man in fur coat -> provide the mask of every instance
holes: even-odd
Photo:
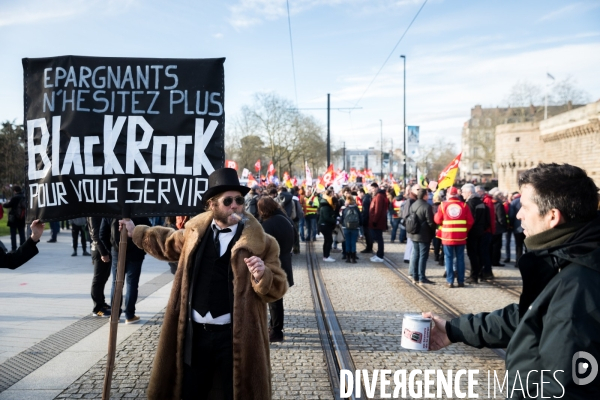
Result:
[[[266,234],[254,217],[244,211],[244,197],[249,189],[240,185],[236,171],[227,167],[212,172],[208,180],[208,188],[204,195],[206,211],[193,218],[180,230],[163,227],[134,226],[130,221],[123,221],[135,244],[156,258],[167,261],[179,261],[164,320],[147,393],[149,399],[204,399],[209,398],[238,399],[271,399],[271,377],[266,303],[280,299],[287,290],[286,275],[280,265],[278,244],[274,238]]]

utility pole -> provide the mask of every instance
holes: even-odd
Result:
[[[406,89],[406,56],[404,55],[399,56],[403,59],[404,65],[404,80],[403,78],[404,85],[404,95],[403,106],[404,110],[403,115],[403,123],[404,127],[403,132],[403,144],[404,142],[403,149],[404,154],[403,177],[403,187],[406,187],[407,184],[406,179],[406,166],[408,158],[406,152],[407,148],[406,143]]]
[[[391,140],[391,147],[389,161],[390,168],[389,171],[392,175],[393,177],[393,137]]]
[[[346,168],[346,155],[345,151],[346,149],[345,142],[343,142],[343,169],[345,172]]]
[[[327,168],[329,167],[330,163],[330,95],[328,92],[327,97]]]
[[[380,118],[379,122],[380,120],[380,168],[381,180],[383,183],[383,145],[382,126],[382,121]]]

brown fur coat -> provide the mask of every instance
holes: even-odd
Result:
[[[272,236],[266,234],[256,219],[246,212],[247,221],[240,237],[232,249],[231,263],[233,275],[234,298],[233,311],[233,379],[234,399],[271,399],[271,376],[266,303],[280,299],[287,290],[286,274],[280,266],[278,244]],[[191,274],[194,263],[192,255],[213,219],[212,212],[205,212],[186,222],[185,229],[176,231],[170,228],[137,226],[133,234],[134,243],[156,258],[167,261],[179,261],[166,311],[147,393],[149,400],[181,399],[183,378],[183,357]],[[264,274],[259,283],[255,283],[243,259],[254,255],[260,257],[266,265]]]

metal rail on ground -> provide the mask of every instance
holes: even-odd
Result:
[[[415,285],[407,274],[402,271],[394,262],[387,257],[384,256],[384,263],[391,271],[411,285],[414,289],[433,303],[451,317],[457,317],[463,314],[463,312],[437,295],[432,291],[422,286]],[[504,349],[490,349],[500,357],[505,360],[506,354]]]
[[[342,331],[338,321],[332,304],[325,286],[318,259],[314,252],[312,242],[306,242],[307,267],[311,291],[313,300],[319,335],[326,359],[328,373],[334,397],[336,400],[341,399],[340,376],[340,370],[345,369],[354,372],[356,369]],[[361,399],[353,394],[348,398],[353,399]],[[362,393],[365,393],[363,388]]]

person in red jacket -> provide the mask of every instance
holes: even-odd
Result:
[[[456,258],[456,266],[458,287],[464,287],[465,271],[464,255],[468,231],[472,227],[474,220],[470,210],[466,204],[459,200],[459,194],[457,188],[452,187],[447,191],[448,200],[441,203],[434,217],[435,223],[441,226],[440,230],[442,243],[444,249],[446,273],[447,277],[447,288],[454,288],[454,258]]]
[[[492,196],[488,194],[483,186],[477,186],[476,190],[481,199],[488,209],[490,216],[489,225],[484,232],[481,239],[481,260],[482,266],[480,279],[485,280],[494,278],[492,271],[492,260],[491,255],[493,235],[496,233],[496,220],[495,209]]]
[[[373,197],[369,209],[369,227],[371,230],[373,241],[376,241],[378,246],[376,255],[372,256],[370,260],[373,262],[383,262],[384,252],[383,230],[387,230],[387,214],[389,206],[389,201],[384,190],[380,189],[377,183],[373,182],[369,187]]]

